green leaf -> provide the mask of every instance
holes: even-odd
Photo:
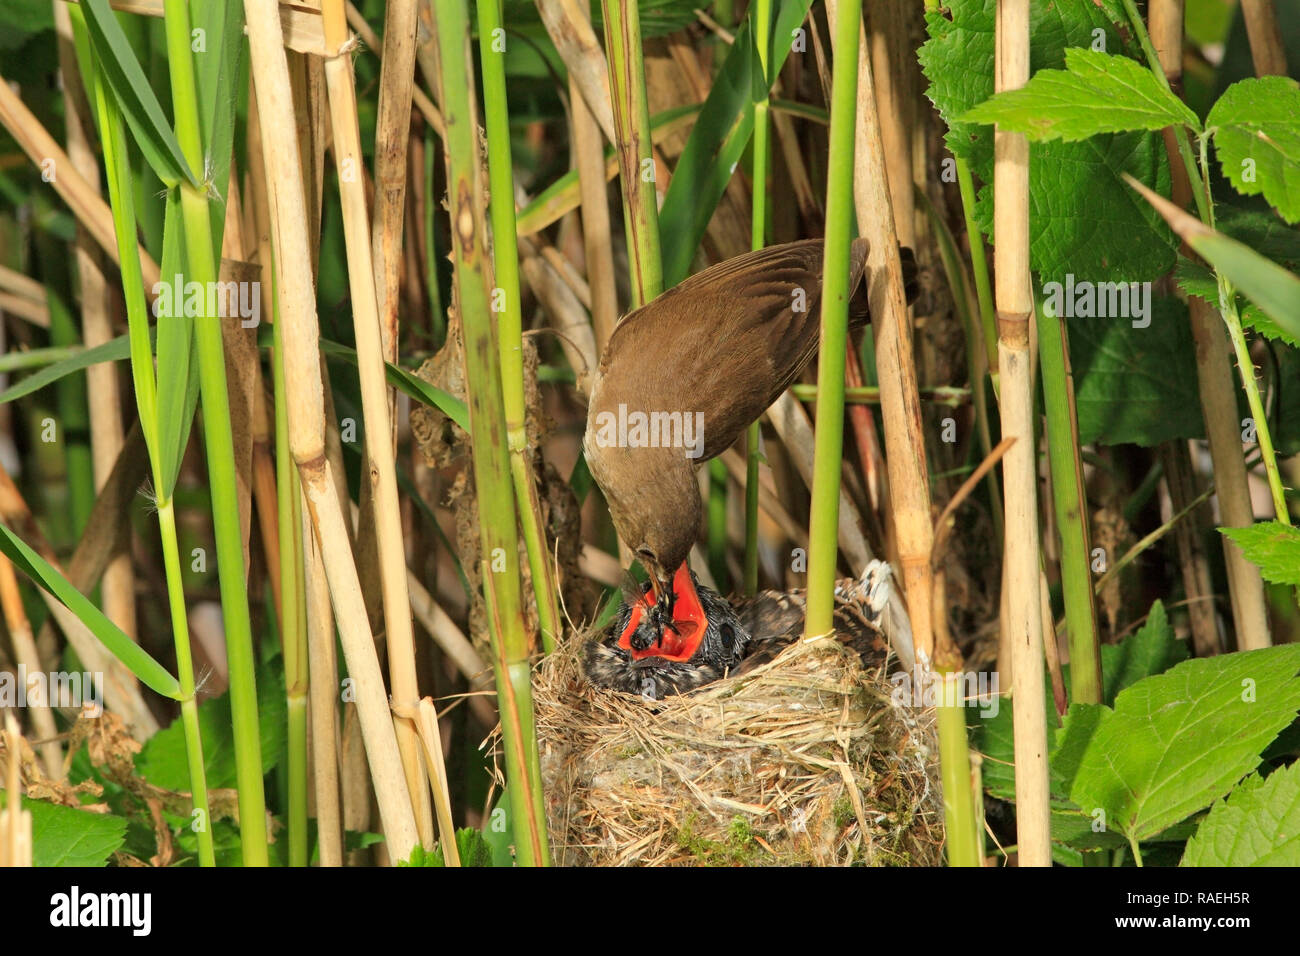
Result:
[[[159,467],[157,495],[162,502],[172,497],[191,430],[198,397],[199,381],[194,336],[194,317],[187,316],[185,306],[186,257],[182,208],[178,190],[171,190],[167,196],[160,269],[161,281],[155,305],[156,377],[156,430]]]
[[[195,55],[195,78],[200,109],[201,136],[206,164],[204,174],[219,198],[210,202],[214,255],[220,260],[228,184],[243,48],[243,7],[237,3],[214,3],[203,0],[190,0],[190,18],[194,28],[203,31],[205,50]]]
[[[1030,149],[1031,263],[1045,279],[1063,279],[1068,272],[1090,280],[1152,280],[1167,272],[1174,263],[1177,241],[1159,216],[1129,191],[1121,176],[1126,171],[1161,192],[1169,192],[1169,170],[1162,138],[1152,132],[1103,134],[1081,142],[1050,142]],[[920,61],[930,84],[927,93],[951,128],[945,140],[952,153],[968,160],[975,175],[986,185],[979,191],[975,215],[986,235],[991,232],[992,127],[961,122],[962,114],[993,95],[995,0],[949,0],[942,9],[925,15],[930,39],[919,51]],[[1098,29],[1108,51],[1123,52],[1124,43],[1114,23],[1126,21],[1114,0],[1056,0],[1031,5],[1030,66],[1033,71],[1064,68],[1067,47],[1091,47]]]
[[[461,867],[489,867],[493,865],[492,850],[480,831],[474,828],[462,828],[457,830],[455,836],[460,863]],[[441,843],[431,851],[426,851],[420,846],[415,847],[409,860],[396,863],[400,867],[442,867],[446,865]]]
[[[1217,154],[1224,174],[1238,191],[1246,195],[1262,195],[1290,223],[1300,222],[1300,82],[1282,75],[1240,80],[1228,88],[1214,105],[1207,118],[1207,129],[1212,130]]]
[[[1194,250],[1252,300],[1289,335],[1300,338],[1300,278],[1246,246],[1224,235],[1207,229],[1189,236],[1188,241]]]
[[[1176,638],[1162,602],[1157,600],[1153,605],[1143,626],[1118,645],[1106,645],[1102,647],[1103,695],[1106,702],[1113,702],[1119,693],[1144,678],[1161,673],[1188,659],[1189,653],[1186,642]]]
[[[1022,88],[999,93],[965,113],[959,121],[999,125],[1004,130],[1023,133],[1034,142],[1054,140],[1077,141],[1097,134],[1160,129],[1182,124],[1199,132],[1200,124],[1195,114],[1167,88],[1161,85],[1149,69],[1129,58],[1086,49],[1070,48],[1065,50],[1066,70],[1039,70]]]
[[[1140,681],[1119,694],[1113,711],[1106,709],[1081,758],[1070,796],[1087,813],[1098,807],[1105,811],[1108,826],[1135,841],[1146,840],[1204,808],[1258,766],[1260,753],[1276,735],[1294,719],[1300,706],[1300,681],[1295,680],[1300,664],[1300,644],[1187,661],[1163,674]]]
[[[1265,579],[1275,584],[1300,585],[1300,529],[1275,521],[1257,523],[1249,527],[1239,528],[1220,527],[1219,531],[1235,542],[1242,550],[1247,560],[1256,565]]]
[[[451,394],[428,383],[406,370],[390,363],[386,363],[386,376],[388,383],[410,397],[422,403],[439,409],[465,431],[469,431],[468,411],[465,403]],[[328,357],[341,358],[356,366],[357,357],[354,349],[330,340],[320,339],[321,352]]]
[[[1213,272],[1201,264],[1180,256],[1175,273],[1177,284],[1188,296],[1202,299],[1216,310],[1220,307],[1218,283]],[[1271,339],[1282,341],[1294,347],[1300,347],[1300,340],[1272,320],[1252,302],[1238,293],[1236,297],[1239,317],[1243,326]]]
[[[24,799],[21,804],[24,811],[30,812],[32,821],[32,862],[35,867],[104,867],[125,841],[128,820],[118,816],[97,813],[54,804],[42,800]],[[7,805],[7,793],[0,791],[0,805]]]
[[[235,748],[229,696],[229,692],[205,701],[199,707],[200,734],[203,744],[205,770],[209,788],[236,787]],[[182,721],[179,717],[146,742],[136,762],[137,771],[153,785],[180,792],[188,792],[190,788],[187,754]],[[286,701],[282,674],[278,666],[264,664],[259,667],[256,680],[262,761],[263,770],[269,773],[279,762],[284,752],[287,733]]]
[[[1223,801],[1216,803],[1188,844],[1180,866],[1249,866],[1300,867],[1300,762],[1287,768],[1275,771],[1266,779],[1255,776],[1248,777]]]
[[[1171,298],[1152,298],[1148,328],[1134,328],[1131,320],[1114,318],[1073,318],[1068,320],[1069,345],[1075,380],[1080,444],[1099,442],[1106,445],[1133,443],[1150,447],[1166,440],[1200,438],[1203,433],[1194,345],[1184,306]]]
[[[6,526],[0,524],[0,549],[15,566],[76,615],[91,632],[136,678],[161,695],[173,699],[181,699],[179,685],[174,677],[109,619],[64,577]]]
[[[741,25],[678,160],[659,215],[665,288],[676,285],[689,275],[692,262],[708,224],[727,185],[750,140],[753,130],[753,89],[765,86],[753,40],[749,17]],[[794,32],[806,17],[812,0],[781,0],[772,33],[773,51],[768,67],[773,78],[779,73],[790,51]]]
[[[0,393],[0,405],[33,393],[65,377],[102,362],[119,361],[129,356],[129,345],[127,336],[123,335],[93,348],[79,350],[69,357],[53,363],[22,379]]]
[[[189,166],[149,82],[107,0],[82,0],[81,5],[101,76],[107,81],[139,148],[149,164],[165,185],[172,187],[184,180],[197,186],[199,180]]]

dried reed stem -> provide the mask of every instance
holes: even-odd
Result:
[[[312,261],[297,140],[282,134],[295,123],[282,30],[275,0],[245,0],[252,68],[256,88],[270,202],[278,300],[283,332],[291,448],[298,467],[322,556],[357,705],[374,787],[391,858],[407,859],[419,839],[378,662],[333,473],[325,455],[325,424],[314,288],[305,264]]]
[[[996,129],[994,183],[995,290],[1001,387],[1002,436],[1017,439],[1004,458],[1006,588],[1008,596],[1005,630],[1011,645],[1014,694],[1015,781],[1019,861],[1022,866],[1051,866],[1051,855],[1045,703],[1043,677],[1044,648],[1039,596],[1039,535],[1037,501],[1037,463],[1034,433],[1030,328],[1033,311],[1029,248],[1029,144],[1024,136]],[[1029,0],[999,0],[997,10],[996,91],[1022,87],[1029,80]]]

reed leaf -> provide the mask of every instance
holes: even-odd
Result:
[[[101,75],[112,90],[124,117],[145,159],[164,184],[171,187],[183,181],[197,186],[200,180],[187,161],[147,78],[107,0],[84,0],[80,5],[85,14],[85,22]]]
[[[76,615],[105,647],[140,681],[161,695],[179,701],[183,697],[178,682],[162,665],[136,644],[98,609],[92,602],[11,530],[0,524],[0,551],[31,579]]]

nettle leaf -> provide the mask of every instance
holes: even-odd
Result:
[[[1102,646],[1103,696],[1107,702],[1113,702],[1119,693],[1144,678],[1164,672],[1189,658],[1187,643],[1176,638],[1162,602],[1157,600],[1153,605],[1143,626],[1119,644]]]
[[[1268,76],[1241,80],[1229,87],[1214,105],[1207,118],[1206,127],[1213,132],[1216,152],[1225,175],[1238,191],[1246,195],[1262,195],[1290,223],[1300,222],[1300,83],[1288,77]]]
[[[1160,129],[1181,124],[1199,131],[1200,125],[1196,115],[1145,67],[1130,58],[1091,50],[1071,48],[1065,50],[1066,70],[1039,70],[1023,88],[997,94],[963,114],[961,122],[997,124],[1005,130],[1024,133],[1030,140],[1038,142],[1053,140],[1078,141],[1098,134]]]
[[[1258,523],[1246,528],[1231,528],[1219,527],[1220,531],[1236,543],[1242,550],[1247,560],[1256,565],[1265,579],[1276,584],[1300,585],[1300,529],[1275,521]]]
[[[1271,740],[1294,719],[1300,706],[1300,645],[1295,644],[1184,662],[1166,673],[1140,681],[1118,695],[1114,710],[1105,709],[1080,761],[1069,796],[1083,811],[1104,810],[1109,827],[1136,841],[1148,839],[1206,807],[1259,765],[1259,756]]]
[[[199,721],[208,788],[236,787],[235,751],[229,692],[199,705]],[[137,771],[153,785],[181,792],[189,792],[191,788],[182,720],[178,717],[146,742],[136,761]],[[265,664],[259,667],[256,680],[263,771],[269,773],[278,764],[284,750],[286,735],[286,705],[282,673],[279,668]]]
[[[1166,440],[1200,438],[1203,433],[1194,345],[1184,305],[1171,298],[1151,298],[1148,327],[1135,329],[1132,319],[1075,317],[1068,320],[1069,344],[1075,379],[1080,443],[1155,445]]]
[[[1248,777],[1222,802],[1215,804],[1188,844],[1180,866],[1300,866],[1300,762],[1273,773],[1266,779],[1256,776]]]
[[[1188,296],[1202,299],[1217,310],[1220,304],[1218,285],[1214,274],[1206,267],[1180,256],[1175,273],[1177,284]],[[1289,331],[1275,322],[1251,301],[1238,293],[1235,297],[1240,320],[1243,326],[1271,339],[1282,341],[1291,346],[1300,347],[1300,340]]]
[[[32,847],[33,865],[37,867],[103,867],[125,841],[128,821],[120,816],[97,813],[54,804],[41,800],[23,799],[22,810],[30,812],[32,821]],[[7,805],[7,794],[0,791],[0,806]]]
[[[1033,268],[1045,276],[1063,278],[1068,271],[1093,281],[1154,279],[1172,268],[1178,243],[1162,219],[1128,190],[1121,177],[1126,172],[1164,193],[1169,191],[1169,170],[1163,142],[1155,132],[1106,133],[1082,141],[1038,143],[1030,149],[1031,259]],[[961,121],[964,113],[993,96],[995,0],[951,0],[943,10],[925,15],[930,38],[918,55],[930,84],[927,93],[950,127],[945,141],[953,154],[968,159],[975,175],[985,184],[992,183],[993,127]],[[1127,21],[1115,0],[1059,0],[1031,5],[1030,71],[1058,70],[1066,66],[1066,49],[1100,47],[1118,53],[1126,48],[1115,24]],[[976,217],[984,234],[991,234],[992,212],[991,186],[985,185],[977,196]]]

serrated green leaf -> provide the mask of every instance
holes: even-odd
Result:
[[[1230,528],[1220,527],[1219,530],[1238,545],[1247,559],[1258,567],[1264,579],[1277,584],[1300,585],[1300,529],[1271,520],[1243,528]]]
[[[199,720],[208,788],[236,787],[235,748],[229,696],[228,692],[199,704]],[[137,771],[153,785],[180,792],[188,792],[190,788],[187,753],[182,720],[178,717],[146,742],[136,761]],[[264,664],[258,668],[256,680],[258,701],[257,705],[263,770],[268,773],[277,766],[284,751],[287,732],[286,704],[282,672],[277,665]]]
[[[1133,196],[1121,177],[1127,172],[1161,192],[1169,192],[1169,171],[1163,140],[1155,133],[1106,134],[1075,143],[1054,142],[1035,145],[1030,151],[1031,266],[1046,278],[1062,278],[1070,272],[1090,280],[1152,280],[1167,272],[1174,263],[1177,241],[1159,216]],[[953,154],[968,159],[975,175],[986,185],[977,194],[976,217],[984,234],[991,234],[992,127],[960,122],[962,114],[993,95],[995,0],[950,0],[943,9],[925,15],[930,38],[918,54],[929,83],[927,94],[950,127],[945,141]],[[1030,66],[1033,71],[1064,68],[1066,48],[1092,46],[1099,35],[1108,51],[1124,52],[1124,42],[1114,24],[1126,19],[1112,0],[1057,0],[1031,5]]]
[[[107,82],[142,154],[165,185],[171,187],[185,181],[197,186],[200,178],[188,165],[167,119],[148,80],[107,0],[82,0],[81,6],[100,74]]]
[[[1187,643],[1176,638],[1162,602],[1157,600],[1153,605],[1143,626],[1118,645],[1106,645],[1102,647],[1103,667],[1103,696],[1106,701],[1113,702],[1119,693],[1144,678],[1164,672],[1189,658]]]
[[[0,523],[0,549],[17,568],[75,614],[91,632],[136,678],[161,695],[173,699],[181,699],[179,685],[171,674],[130,638],[97,607],[10,529]]]
[[[1171,298],[1152,298],[1148,327],[1134,328],[1131,320],[1115,318],[1072,318],[1068,320],[1069,345],[1075,380],[1080,443],[1132,443],[1150,447],[1166,440],[1199,438],[1203,433],[1194,345],[1184,306]]]
[[[1265,779],[1255,776],[1247,778],[1223,801],[1216,803],[1189,842],[1180,866],[1245,866],[1300,867],[1300,763],[1274,772]]]
[[[1140,681],[1118,695],[1113,712],[1107,708],[1081,759],[1070,794],[1072,801],[1087,812],[1104,809],[1108,826],[1136,841],[1148,839],[1212,803],[1258,765],[1260,754],[1276,734],[1292,722],[1300,705],[1300,645],[1288,645],[1185,662],[1163,674]]]
[[[97,813],[54,804],[42,800],[22,799],[22,810],[30,812],[32,821],[32,861],[34,867],[103,867],[124,843],[128,820],[115,815]],[[7,806],[7,793],[0,790],[0,806]]]
[[[1300,84],[1287,76],[1268,76],[1241,80],[1228,88],[1209,112],[1206,127],[1213,132],[1215,148],[1224,174],[1238,191],[1246,195],[1262,195],[1290,223],[1300,222]]]
[[[997,124],[1004,130],[1023,133],[1034,142],[1055,140],[1076,141],[1100,134],[1162,129],[1168,126],[1185,125],[1199,132],[1200,122],[1192,111],[1167,88],[1161,85],[1150,70],[1128,57],[1072,47],[1065,50],[1066,70],[1039,70],[1024,87],[999,93],[968,111],[959,120],[963,123]]]

